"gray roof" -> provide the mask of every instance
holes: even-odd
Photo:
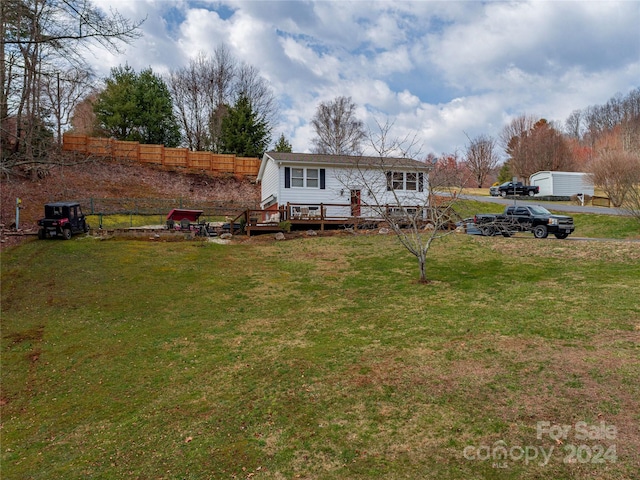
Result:
[[[424,170],[429,170],[429,165],[424,162],[408,158],[379,157],[319,154],[295,153],[276,152],[272,151],[264,154],[277,162],[288,163],[307,163],[316,165],[347,166],[355,166],[385,168],[404,168]]]

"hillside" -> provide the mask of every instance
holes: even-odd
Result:
[[[15,223],[15,203],[17,198],[22,199],[22,208],[20,212],[20,228],[26,231],[36,229],[36,222],[42,215],[43,204],[50,201],[98,198],[183,198],[195,204],[206,201],[235,201],[245,203],[257,203],[259,199],[259,188],[255,183],[230,177],[226,178],[214,177],[207,174],[164,170],[159,167],[114,160],[98,160],[74,166],[54,167],[45,178],[34,180],[16,177],[1,180],[1,190],[0,224],[9,227]]]

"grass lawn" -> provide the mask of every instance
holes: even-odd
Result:
[[[434,244],[429,265],[430,285],[417,284],[417,265],[393,237],[373,234],[301,237],[280,243],[262,235],[228,245],[200,242],[159,242],[76,237],[70,241],[34,241],[2,251],[2,426],[2,479],[69,479],[92,478],[187,479],[250,478],[365,479],[369,478],[500,479],[632,479],[640,469],[640,245],[622,242],[582,242],[454,235]],[[565,439],[558,434],[562,425],[570,426]]]

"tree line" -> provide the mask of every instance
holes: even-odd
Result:
[[[245,156],[258,156],[271,147],[273,129],[278,119],[278,102],[269,83],[256,67],[238,61],[223,43],[208,54],[201,52],[185,66],[171,71],[163,78],[149,68],[137,73],[128,64],[114,68],[102,86],[96,88],[92,71],[84,59],[88,48],[99,46],[116,52],[139,37],[142,21],[134,22],[115,12],[106,15],[88,0],[3,0],[0,4],[0,26],[2,41],[0,56],[1,169],[6,175],[17,167],[30,168],[51,164],[56,144],[60,145],[62,132],[71,128],[78,133],[101,135],[128,140]],[[459,185],[461,175],[480,188],[493,178],[504,181],[516,176],[526,181],[531,174],[541,170],[588,171],[616,206],[622,205],[640,181],[640,87],[625,95],[617,94],[605,104],[574,111],[562,125],[529,115],[520,115],[507,124],[496,138],[483,134],[469,138],[462,151],[422,155],[419,150],[394,152],[400,155],[411,155],[433,165],[432,178],[439,183],[444,179]],[[389,140],[389,122],[377,128],[385,134],[376,136],[357,116],[357,106],[350,97],[340,96],[319,104],[311,121],[315,133],[310,150],[318,154],[361,155],[366,143],[369,149],[388,151],[381,139]],[[279,151],[292,151],[291,143],[281,134],[273,148]]]

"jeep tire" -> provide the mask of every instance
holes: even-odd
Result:
[[[65,228],[63,231],[63,238],[66,240],[70,240],[72,237],[72,232],[70,228]]]

